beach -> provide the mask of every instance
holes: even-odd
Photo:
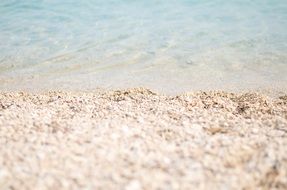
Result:
[[[0,190],[102,190],[218,190],[261,190],[278,189],[287,190],[287,0],[266,1],[258,0],[227,1],[223,0],[139,0],[135,1],[119,0],[60,0],[31,1],[17,0],[0,0]]]
[[[0,92],[0,189],[136,189],[287,189],[287,94],[274,97],[255,92],[245,93],[233,93],[218,91],[203,92],[203,91],[167,96],[145,88],[135,88],[123,90],[88,92],[73,91],[27,92]]]

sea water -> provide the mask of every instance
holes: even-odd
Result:
[[[133,0],[0,0],[0,89],[7,89],[70,89],[121,88],[143,86],[168,92],[175,92],[191,90],[249,88],[266,88],[275,87],[287,89],[287,0]]]

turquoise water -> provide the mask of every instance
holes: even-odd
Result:
[[[281,88],[287,88],[287,0],[281,0],[146,0],[28,0],[0,0],[0,89],[47,89],[62,88],[91,89],[99,87],[110,88],[141,86],[145,86],[165,91],[181,91],[199,89],[267,88],[277,86]]]

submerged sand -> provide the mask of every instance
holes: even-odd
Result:
[[[13,92],[0,94],[0,189],[128,189],[283,189],[287,189],[287,96],[272,98],[261,94],[251,93],[237,94],[222,92],[199,92],[175,96],[168,96],[157,94],[149,90],[140,88],[130,90],[88,93],[84,92],[77,92],[20,93]]]

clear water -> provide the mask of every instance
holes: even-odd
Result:
[[[111,88],[141,86],[149,87],[168,92],[204,89],[265,88],[278,87],[283,89],[287,88],[287,0],[282,0],[134,0],[0,0],[0,89],[54,89],[61,88],[84,89],[93,89],[98,87]]]

